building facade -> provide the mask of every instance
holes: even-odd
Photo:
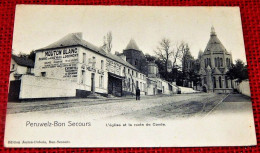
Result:
[[[26,57],[21,57],[14,55],[13,54],[11,58],[10,73],[9,77],[8,100],[11,101],[16,101],[19,99],[19,95],[21,84],[21,79],[23,75],[30,75],[30,76],[34,75],[34,61],[29,59]]]
[[[124,96],[130,94],[135,94],[136,88],[139,87],[142,95],[146,93],[146,75],[142,73],[136,68],[127,62],[124,57],[117,56],[108,52],[104,51],[101,47],[97,47],[83,39],[81,33],[70,33],[56,42],[49,45],[43,48],[36,50],[36,55],[34,71],[34,78],[26,75],[22,76],[20,99],[41,98],[72,97],[107,96]],[[34,91],[42,91],[42,93],[36,92]]]
[[[25,57],[19,57],[15,55],[12,55],[10,69],[10,76],[9,81],[18,80],[20,80],[21,76],[25,74],[29,74],[33,75],[34,73],[34,61],[31,60]]]
[[[231,66],[232,62],[232,56],[231,52],[228,52],[218,38],[216,33],[214,27],[212,27],[209,41],[201,57],[200,70],[199,72],[201,81],[202,89],[202,90],[206,92],[227,93],[231,92],[233,88],[232,83],[232,81],[228,78],[226,74]]]

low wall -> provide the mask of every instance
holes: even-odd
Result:
[[[23,75],[21,79],[21,85],[19,99],[24,99],[43,98],[47,98],[66,97],[75,97],[76,95],[76,89],[77,85],[76,82],[74,82],[62,80],[52,78],[40,77],[33,76],[27,75]]]
[[[251,97],[250,89],[249,80],[245,80],[241,82],[237,87],[238,92],[247,96]]]

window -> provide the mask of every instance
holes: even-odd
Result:
[[[217,67],[220,67],[219,58],[218,56],[217,61]]]
[[[104,68],[104,62],[105,61],[101,60],[101,70],[105,69]]]
[[[123,73],[125,73],[125,67],[123,67]]]
[[[136,76],[138,79],[138,72],[136,72]]]
[[[221,68],[223,65],[223,60],[224,59],[220,58],[220,62]]]
[[[228,60],[228,58],[226,58],[226,66],[229,67]]]
[[[31,68],[28,67],[27,70],[27,74],[31,74]]]
[[[83,53],[83,62],[85,65],[86,61],[86,53]]]
[[[95,68],[96,60],[96,58],[94,57],[92,57],[92,67]]]
[[[103,88],[104,86],[103,87],[104,83],[104,77],[102,76],[100,76],[100,86],[99,84],[100,88]]]
[[[225,80],[226,88],[229,88],[228,81],[227,75],[226,77],[225,75]]]
[[[85,71],[83,69],[81,72],[81,79],[80,83],[83,84],[85,84]]]
[[[220,78],[219,76],[219,88],[222,88],[221,76]]]
[[[46,72],[41,72],[41,76],[43,77],[46,77]]]
[[[128,69],[128,74],[130,74],[130,69]]]
[[[129,77],[128,82],[128,87],[130,88],[131,81]]]
[[[12,64],[12,69],[15,69],[15,64]]]
[[[216,88],[216,78],[214,76],[213,79],[214,88]]]
[[[134,76],[134,71],[132,69],[132,76]]]

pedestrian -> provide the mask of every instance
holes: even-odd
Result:
[[[136,100],[140,100],[140,91],[139,87],[137,87],[136,92]]]

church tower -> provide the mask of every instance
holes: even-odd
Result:
[[[125,49],[124,51],[123,49],[123,53],[126,57],[126,61],[137,68],[138,70],[147,75],[148,71],[148,66],[147,68],[148,62],[147,63],[146,59],[143,53],[139,48],[136,43],[134,39],[131,39]]]

